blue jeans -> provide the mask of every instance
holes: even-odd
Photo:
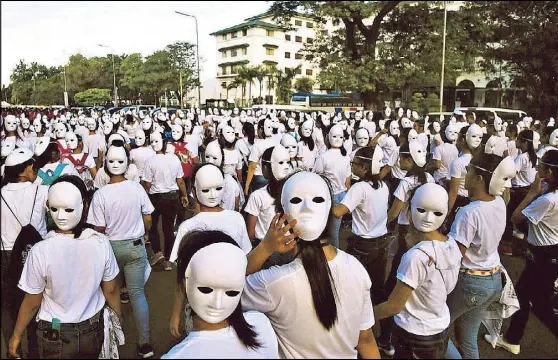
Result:
[[[342,219],[343,218],[339,218],[333,217],[333,218],[330,224],[329,229],[330,238],[333,243],[333,245],[337,248],[341,247],[340,246],[339,235]],[[333,198],[333,206],[336,205],[340,204],[344,197],[346,193],[346,191],[334,195]]]
[[[460,271],[456,287],[448,297],[447,302],[451,316],[451,323],[455,323],[455,338],[459,345],[461,352],[460,354],[451,340],[448,345],[448,349],[446,353],[446,359],[461,359],[461,355],[467,359],[479,359],[478,342],[478,331],[485,312],[490,304],[499,301],[503,288],[501,270],[491,275],[485,276],[472,275]]]
[[[149,309],[144,290],[144,279],[147,262],[147,255],[145,247],[141,239],[136,240],[130,240],[112,241],[110,242],[121,272],[124,275],[137,328],[140,345],[149,343],[150,328],[149,327]]]

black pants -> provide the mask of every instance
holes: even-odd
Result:
[[[513,225],[511,221],[512,214],[523,200],[529,191],[529,187],[516,187],[510,189],[510,200],[507,206],[507,220],[505,230],[502,238],[504,242],[511,243],[513,236]],[[527,236],[528,226],[527,221],[518,226],[518,231],[519,230]]]
[[[149,236],[150,240],[152,244],[152,248],[154,253],[161,251],[161,243],[159,238],[158,227],[159,218],[162,218],[162,226],[164,241],[164,255],[167,260],[169,259],[173,246],[175,238],[174,239],[173,227],[175,220],[179,211],[184,211],[180,203],[178,191],[173,191],[173,192],[157,194],[151,194],[149,197],[155,209],[152,215],[152,225]]]
[[[22,290],[11,287],[8,280],[8,272],[10,261],[11,251],[1,251],[1,271],[0,275],[1,283],[0,287],[1,291],[1,324],[2,334],[6,342],[7,343],[11,337],[15,328],[19,310],[24,294]],[[33,319],[27,327],[27,358],[37,358],[39,354],[38,349],[38,343],[36,331],[37,327],[37,324]],[[21,348],[19,352],[21,356]]]
[[[356,257],[362,264],[371,278],[372,284],[370,291],[372,303],[375,306],[387,300],[389,294],[385,291],[386,279],[387,260],[389,251],[390,239],[386,235],[372,239],[363,238],[353,234],[348,239],[347,253]],[[378,339],[381,344],[389,343],[389,335],[391,327],[391,319],[385,319],[380,321],[382,336]]]
[[[516,294],[520,305],[520,309],[512,315],[510,325],[504,336],[505,340],[510,343],[518,345],[522,339],[529,316],[530,310],[530,301],[533,305],[533,311],[538,318],[542,322],[558,337],[558,321],[556,316],[553,312],[552,303],[553,299],[554,283],[558,276],[558,245],[546,246],[535,246],[529,245],[529,249],[532,255],[527,257],[526,266],[521,275],[515,287]]]
[[[395,359],[444,359],[447,348],[449,337],[449,333],[448,329],[438,334],[423,336],[410,333],[406,331],[398,326],[396,326],[394,334],[395,352]]]

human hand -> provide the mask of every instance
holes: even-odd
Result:
[[[20,359],[21,357],[18,353],[18,348],[20,345],[21,339],[18,335],[17,337],[15,334],[9,339],[8,348],[8,352],[11,357]]]
[[[284,214],[280,219],[280,213],[277,213],[272,220],[269,228],[262,242],[262,244],[271,255],[276,252],[285,253],[295,248],[296,242],[293,240],[301,234],[298,230],[291,234],[289,231],[296,225],[297,221],[293,220],[288,225],[284,225],[289,215],[288,213]]]
[[[181,338],[182,336],[181,332],[180,331],[180,316],[175,316],[174,313],[171,317],[170,322],[169,328],[170,328],[171,335],[176,338]]]
[[[187,208],[189,203],[188,198],[187,196],[182,196],[181,199],[182,204],[183,208]]]
[[[542,180],[540,177],[538,171],[537,173],[534,182],[531,184],[529,192],[534,196],[537,196],[543,192]]]

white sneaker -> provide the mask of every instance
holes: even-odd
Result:
[[[524,234],[518,230],[516,229],[514,229],[512,234],[513,236],[514,237],[520,240],[523,240],[524,238]]]
[[[500,347],[517,356],[520,352],[520,345],[516,345],[508,343],[503,339],[502,335],[499,335],[496,344],[496,346]],[[492,343],[492,337],[490,334],[486,334],[485,333],[484,338],[487,342]]]

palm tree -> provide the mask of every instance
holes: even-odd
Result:
[[[238,73],[238,77],[242,79],[248,84],[249,88],[248,106],[251,106],[252,101],[251,92],[251,88],[255,78],[255,72],[253,67],[248,67],[244,66],[239,69]]]
[[[239,85],[240,85],[236,78],[226,86],[227,94],[227,99],[229,98],[228,95],[229,91],[233,89],[235,89],[235,91]],[[236,91],[235,92],[235,101],[236,99]]]
[[[289,99],[292,93],[293,81],[296,75],[298,70],[300,69],[301,65],[297,66],[299,67],[294,68],[290,68],[286,67],[285,71],[277,70],[277,86],[276,93],[278,100],[285,104],[289,104]]]
[[[260,102],[262,98],[263,82],[268,72],[268,68],[265,67],[261,65],[259,65],[253,68],[255,77],[259,82],[259,94]]]

